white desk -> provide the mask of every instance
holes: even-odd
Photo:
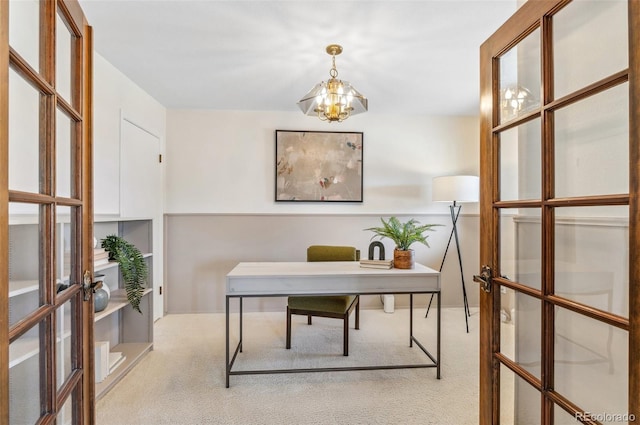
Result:
[[[440,287],[440,273],[420,264],[415,264],[415,269],[383,269],[363,268],[355,261],[347,262],[242,262],[227,274],[226,301],[226,385],[228,389],[230,375],[358,370],[416,368],[435,367],[437,371],[437,378],[440,379],[440,322],[441,310]],[[428,356],[432,363],[423,364],[301,369],[278,369],[233,371],[232,368],[237,356],[242,350],[242,301],[244,297],[282,297],[292,295],[362,295],[365,294],[410,294],[409,347],[415,343]],[[437,349],[435,358],[413,335],[413,296],[417,293],[437,294]],[[230,311],[229,307],[231,298],[239,298],[239,342],[231,358],[230,354],[229,332],[230,328]]]

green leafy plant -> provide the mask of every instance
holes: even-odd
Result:
[[[376,233],[371,239],[378,237],[381,239],[388,238],[395,242],[396,249],[404,251],[409,250],[411,245],[416,242],[421,243],[429,247],[427,240],[428,236],[423,233],[427,231],[434,231],[434,227],[442,225],[436,224],[420,224],[416,219],[411,219],[403,223],[397,217],[390,217],[387,222],[381,217],[382,226],[363,229]]]
[[[144,292],[146,280],[148,275],[148,268],[143,256],[139,249],[121,237],[114,235],[110,235],[102,239],[101,245],[109,254],[109,260],[118,261],[120,268],[128,301],[137,312],[142,313],[140,309],[140,302]]]

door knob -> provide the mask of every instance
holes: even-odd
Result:
[[[492,282],[492,272],[491,268],[487,265],[483,265],[481,271],[480,275],[474,275],[473,278],[474,281],[481,284],[481,289],[488,293],[491,292]]]
[[[91,293],[100,288],[101,288],[103,283],[102,280],[96,281],[92,280],[90,272],[86,270],[83,279],[84,301],[90,301]]]

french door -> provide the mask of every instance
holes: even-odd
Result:
[[[0,6],[0,424],[80,424],[93,422],[92,312],[91,291],[84,291],[83,283],[92,281],[92,252],[91,105],[91,31],[76,0],[3,0]]]
[[[640,235],[638,231],[640,180],[640,2],[633,0],[579,1],[528,1],[481,46],[481,274],[474,279],[481,283],[480,376],[480,424],[533,424],[626,423],[640,420],[640,346],[639,327]]]

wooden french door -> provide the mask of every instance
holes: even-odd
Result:
[[[0,4],[0,424],[80,424],[93,422],[93,360],[91,291],[84,292],[83,281],[92,281],[92,234],[91,121],[91,30],[76,0],[2,0]]]
[[[626,423],[640,420],[640,343],[639,330],[640,234],[638,230],[640,189],[640,2],[633,0],[573,0],[543,1],[529,0],[481,46],[481,263],[484,272],[474,279],[481,283],[480,374],[480,424],[521,424]]]

